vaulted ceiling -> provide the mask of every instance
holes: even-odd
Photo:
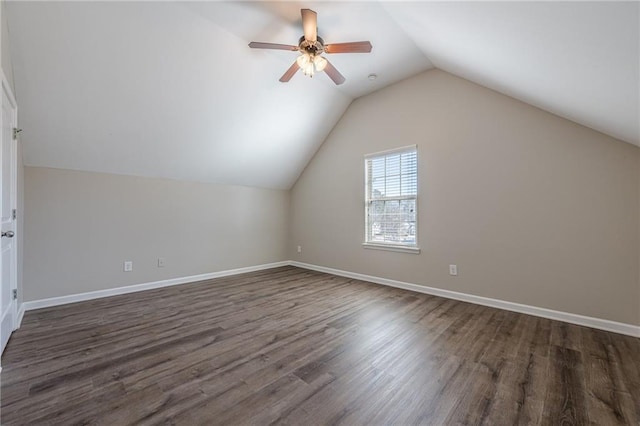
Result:
[[[436,67],[488,87],[627,142],[640,146],[640,46],[639,3],[630,2],[501,2],[439,3],[401,2],[319,2],[7,2],[10,45],[24,146],[24,163],[29,165],[287,189],[291,186],[353,99],[418,73]],[[348,80],[337,87],[322,73],[311,79],[299,73],[286,85],[277,81],[297,57],[293,52],[248,49],[248,41],[296,44],[301,32],[300,8],[317,10],[319,33],[327,42],[370,40],[374,46],[372,54],[333,54],[329,58]],[[366,78],[375,72],[377,80]]]

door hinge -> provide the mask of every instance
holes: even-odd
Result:
[[[17,211],[18,210],[14,209],[12,211],[12,219],[15,220],[16,220],[17,216]]]
[[[18,135],[22,130],[22,129],[17,128],[13,128],[13,139],[16,140]]]
[[[12,299],[15,300],[17,299],[18,295],[18,291],[17,289],[13,289],[12,292]]]

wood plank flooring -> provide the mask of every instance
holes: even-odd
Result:
[[[281,268],[27,312],[21,328],[14,334],[2,358],[0,423],[4,424],[130,424],[227,425],[255,424],[310,425],[455,424],[640,425],[640,339],[291,267]]]

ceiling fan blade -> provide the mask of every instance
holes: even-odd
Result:
[[[294,62],[290,68],[285,72],[279,80],[281,82],[288,82],[295,74],[300,68],[298,65],[296,61],[294,61]]]
[[[295,51],[299,50],[297,46],[281,44],[272,43],[258,42],[250,42],[249,45],[250,48],[267,49]]]
[[[338,53],[369,53],[372,49],[372,44],[368,41],[358,41],[360,42],[336,43],[329,44],[324,47],[324,52],[329,54]]]
[[[336,85],[340,85],[345,82],[345,78],[328,60],[327,63],[324,69],[324,71],[331,79]]]
[[[317,41],[317,13],[310,9],[301,9],[302,21],[304,36],[307,41],[314,43]]]

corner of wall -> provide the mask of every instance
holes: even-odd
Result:
[[[291,194],[291,260],[448,290],[636,325],[640,324],[640,181],[639,148],[441,70],[428,71],[353,101],[293,186]],[[365,216],[362,212],[363,174],[361,159],[364,154],[416,143],[421,157],[419,202],[428,208],[420,209],[422,255],[406,258],[394,253],[361,250]],[[454,279],[448,275],[448,263],[463,265],[465,273]],[[296,245],[302,245],[302,253],[295,253]]]

